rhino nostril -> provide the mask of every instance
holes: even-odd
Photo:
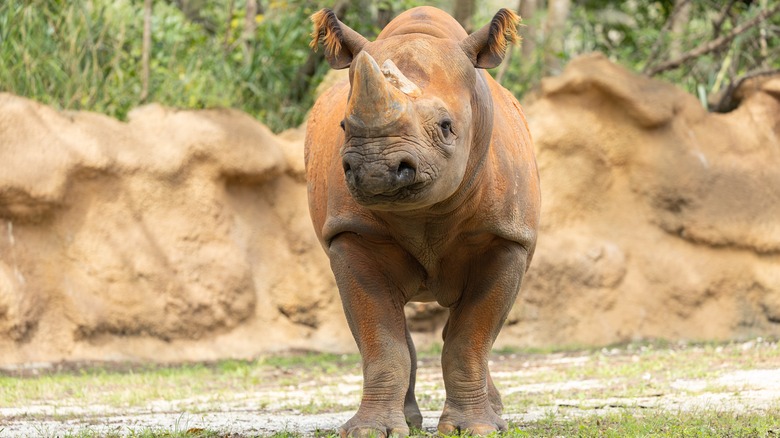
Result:
[[[352,173],[351,165],[345,159],[343,162],[343,169],[346,177],[349,178],[351,177]]]
[[[408,161],[402,160],[399,164],[396,170],[396,174],[398,182],[404,185],[407,185],[413,183],[416,175],[416,170],[414,165]]]
[[[399,163],[397,170],[398,173],[400,173],[407,170],[415,171],[415,167],[408,161],[404,160]]]

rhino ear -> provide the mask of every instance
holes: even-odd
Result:
[[[520,39],[517,33],[517,27],[521,20],[520,16],[508,9],[501,9],[495,15],[490,23],[470,35],[460,43],[462,49],[471,60],[476,68],[492,68],[498,66],[503,60],[508,42],[517,43]]]
[[[313,27],[312,40],[309,47],[316,51],[319,43],[321,42],[325,49],[325,57],[333,69],[341,69],[349,67],[353,59],[362,49],[365,44],[368,43],[367,39],[347,26],[340,22],[333,11],[329,9],[322,9],[311,16]]]

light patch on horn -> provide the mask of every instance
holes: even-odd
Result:
[[[391,84],[410,97],[414,98],[419,97],[422,93],[418,86],[406,77],[390,59],[387,59],[382,65],[381,70],[387,81]]]

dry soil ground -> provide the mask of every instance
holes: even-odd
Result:
[[[129,435],[157,431],[180,432],[190,430],[216,431],[231,436],[267,436],[285,432],[309,436],[331,433],[355,411],[359,400],[361,384],[360,366],[356,356],[308,355],[290,355],[247,362],[230,362],[161,368],[110,365],[70,367],[58,371],[56,366],[5,368],[0,389],[0,436]],[[595,350],[575,350],[555,353],[503,352],[494,354],[491,361],[492,375],[503,395],[506,408],[504,417],[520,427],[553,416],[564,420],[615,412],[647,412],[652,411],[699,412],[708,410],[746,412],[762,412],[780,409],[780,347],[777,342],[758,339],[738,343],[686,345],[639,344]],[[438,355],[433,351],[420,356],[418,378],[418,398],[424,413],[424,429],[434,431],[444,397]]]

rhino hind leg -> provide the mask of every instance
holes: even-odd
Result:
[[[423,418],[416,400],[415,391],[417,364],[417,357],[415,347],[409,330],[407,326],[406,331],[406,340],[410,355],[411,369],[409,385],[405,396],[404,407],[404,413],[407,424],[412,428],[418,429],[422,429],[422,424]]]

